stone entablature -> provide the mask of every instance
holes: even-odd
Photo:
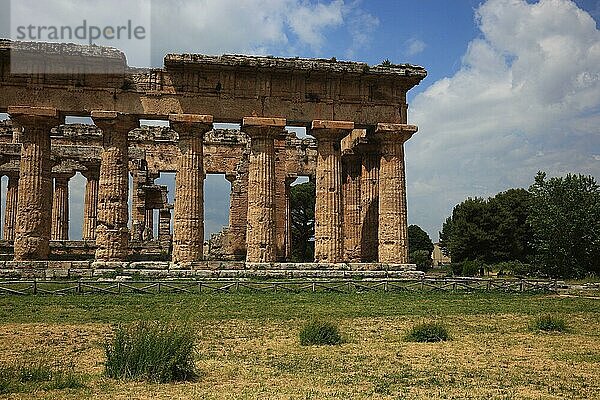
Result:
[[[46,51],[51,62],[62,65],[56,54],[62,54],[67,70],[76,57],[84,58],[86,65],[101,62],[102,50],[73,46],[47,46],[0,42],[0,112],[7,112],[13,124],[0,124],[0,173],[9,176],[9,187],[18,187],[12,198],[6,240],[14,236],[14,252],[16,261],[48,260],[51,240],[67,240],[68,180],[77,171],[87,178],[84,217],[84,239],[96,241],[95,258],[98,262],[125,262],[132,243],[151,240],[154,210],[159,209],[159,243],[171,253],[172,261],[181,267],[203,259],[204,181],[206,173],[223,173],[231,184],[230,219],[223,242],[229,253],[250,263],[270,263],[289,259],[291,238],[289,197],[291,183],[299,176],[309,176],[317,186],[315,218],[315,261],[327,264],[380,261],[390,265],[407,263],[407,223],[403,143],[418,130],[407,123],[406,92],[427,75],[423,67],[390,64],[370,67],[362,63],[264,57],[235,56],[167,55],[163,70],[143,70],[124,67],[122,74],[88,77],[36,74],[12,75],[7,72],[9,51]],[[175,205],[167,202],[166,187],[153,184],[161,172],[176,172]],[[90,116],[96,126],[62,125],[67,116]],[[305,126],[312,138],[300,139],[285,130],[286,126]],[[171,127],[140,127],[140,119],[168,120]],[[128,226],[128,177],[133,177],[132,223]],[[241,131],[212,129],[215,122],[240,123]],[[116,65],[125,61],[112,49],[105,61]],[[114,85],[122,77],[122,87]],[[12,204],[17,196],[16,213]]]

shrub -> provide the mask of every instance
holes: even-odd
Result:
[[[312,321],[305,325],[299,334],[300,344],[304,346],[313,345],[338,345],[342,343],[342,338],[336,325],[330,322]]]
[[[405,339],[406,341],[417,342],[437,342],[450,340],[450,336],[446,327],[443,323],[437,322],[425,322],[413,326],[407,334],[406,333]]]
[[[519,261],[508,261],[499,263],[493,266],[493,269],[496,270],[499,276],[506,275],[522,276],[526,276],[533,275],[534,271],[533,267],[529,264],[523,263]]]
[[[462,275],[471,277],[474,276],[479,275],[482,270],[483,272],[483,270],[485,266],[481,261],[476,261],[478,260],[473,261],[469,260],[470,261],[464,261],[462,264]]]
[[[425,272],[431,268],[432,264],[432,260],[429,252],[425,250],[417,250],[409,253],[409,261],[417,266],[417,270],[420,271]]]
[[[567,330],[567,325],[564,319],[560,317],[553,315],[549,314],[545,314],[537,317],[533,322],[531,328],[534,330],[548,332],[563,332]]]
[[[177,324],[162,324],[158,322],[140,322],[125,326],[118,326],[114,331],[114,337],[105,344],[106,359],[105,368],[105,374],[110,378],[132,380],[139,379],[163,383],[167,382],[193,380],[197,376],[194,362],[195,350],[195,336],[189,327]]]

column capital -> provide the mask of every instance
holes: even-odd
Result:
[[[188,136],[199,135],[201,138],[207,132],[213,129],[213,115],[185,114],[169,114],[169,120],[171,128],[181,136],[184,135]]]
[[[354,130],[354,122],[348,121],[315,120],[313,120],[311,126],[310,134],[315,137],[319,141],[339,141],[349,134]]]
[[[128,132],[138,127],[139,125],[139,120],[138,116],[131,114],[126,114],[114,111],[107,111],[95,110],[91,112],[91,117],[97,127],[101,129],[104,134],[106,130],[120,131],[124,131]]]
[[[403,124],[387,123],[378,123],[376,127],[374,137],[380,142],[396,142],[401,144],[405,142],[409,139],[418,131],[418,127],[414,125]]]
[[[53,174],[53,178],[58,182],[68,183],[68,182],[75,174],[74,170],[73,172],[64,172]]]
[[[274,139],[281,135],[286,125],[286,119],[282,118],[249,117],[243,117],[242,128],[243,132],[252,138],[270,138]]]
[[[39,107],[12,106],[8,108],[8,113],[12,122],[16,127],[28,129],[33,128],[41,128],[49,131],[53,127],[58,125],[62,122],[57,108]]]

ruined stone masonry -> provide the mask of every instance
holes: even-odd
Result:
[[[0,253],[14,261],[0,261],[0,276],[34,268],[74,275],[121,269],[152,271],[212,271],[210,276],[240,276],[241,271],[269,271],[277,276],[307,277],[331,271],[332,276],[349,271],[370,271],[373,277],[412,270],[408,263],[407,213],[404,144],[418,129],[407,123],[406,93],[427,75],[422,67],[404,64],[368,66],[362,63],[331,60],[224,55],[168,54],[161,69],[140,69],[127,66],[124,55],[118,50],[74,45],[19,43],[0,39],[0,113],[8,113],[9,119],[0,123],[0,174],[9,178]],[[315,263],[295,265],[287,262],[291,253],[290,190],[293,182],[304,175],[316,183],[315,238]],[[207,174],[224,174],[231,185],[229,224],[207,248],[204,236],[204,181]],[[79,171],[86,179],[83,221],[69,221],[69,181]],[[168,202],[167,188],[154,183],[161,173],[176,173],[174,203]],[[32,63],[29,74],[10,74],[10,61],[13,54]],[[45,73],[43,65],[35,64],[41,51],[46,62],[62,68],[63,74]],[[69,223],[83,223],[82,241],[69,240]],[[95,125],[64,124],[67,116],[89,116]],[[287,126],[304,127],[311,136],[300,140]],[[140,126],[140,119],[168,121],[165,127]],[[215,129],[214,123],[239,123],[240,130]],[[153,234],[154,212],[158,210],[158,238]],[[98,74],[100,65],[110,66],[111,74]],[[132,180],[131,216],[127,201]]]

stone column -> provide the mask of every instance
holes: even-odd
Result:
[[[202,260],[203,256],[204,230],[204,183],[205,175],[203,163],[203,142],[204,134],[212,129],[213,116],[207,115],[173,114],[169,116],[171,128],[179,134],[178,144],[180,152],[178,160],[175,190],[175,212],[172,259],[174,263],[184,263]]]
[[[378,259],[378,235],[379,213],[379,155],[377,146],[370,144],[362,144],[357,147],[361,157],[361,176],[360,180],[361,202],[360,229],[361,253],[361,262],[376,262]]]
[[[146,207],[145,194],[141,187],[143,185],[147,182],[147,172],[140,170],[140,162],[134,162],[135,168],[131,173],[132,177],[132,200],[131,233],[131,240],[141,241],[143,237],[143,233],[146,226]]]
[[[280,118],[245,117],[243,121],[243,130],[251,139],[251,149],[249,167],[247,228],[246,238],[247,242],[247,249],[246,262],[275,262],[277,253],[275,210],[276,203],[275,198],[276,193],[275,184],[275,159],[274,140],[282,133],[287,120]]]
[[[18,196],[18,189],[19,179],[18,175],[8,175],[8,183],[5,207],[5,217],[3,233],[3,239],[7,241],[13,241],[15,237],[16,220]]]
[[[159,221],[158,240],[162,247],[168,248],[170,246],[172,238],[171,231],[171,209],[167,208],[159,209]]]
[[[96,239],[96,235],[98,203],[99,175],[99,171],[93,170],[95,171],[87,171],[84,175],[87,179],[86,183],[84,205],[83,225],[82,234],[82,239],[90,241]]]
[[[9,107],[8,112],[13,122],[23,129],[20,139],[22,144],[20,166],[17,213],[14,248],[14,261],[43,260],[48,260],[51,228],[52,186],[50,155],[50,131],[52,127],[59,125],[60,121],[57,110],[52,108],[20,107]]]
[[[69,236],[69,181],[74,174],[60,174],[54,178],[54,190],[52,210],[52,219],[51,240],[68,240]]]
[[[138,120],[136,116],[122,114],[111,111],[92,111],[92,118],[97,126],[102,130],[103,142],[99,181],[98,204],[98,214],[96,234],[96,260],[105,262],[118,261],[126,261],[128,254],[129,231],[128,226],[128,151],[127,138],[129,132],[138,126]]]
[[[226,178],[231,184],[228,235],[228,242],[231,253],[238,259],[246,256],[246,238],[247,222],[248,200],[248,174],[245,170],[244,173],[227,174]]]
[[[143,239],[147,241],[150,241],[154,239],[154,209],[146,209],[146,215],[145,219],[146,223],[144,232]]]
[[[404,156],[404,142],[410,138],[417,130],[417,126],[401,124],[383,124],[379,123],[374,136],[379,145],[381,156],[380,160],[379,179],[379,246],[378,250],[379,262],[386,263],[408,263],[408,234]]]
[[[286,200],[286,178],[287,174],[286,167],[286,161],[287,157],[286,150],[286,135],[284,131],[282,134],[276,137],[274,141],[275,157],[275,213],[276,235],[276,261],[284,261],[286,257],[286,221],[287,217]]]
[[[344,259],[349,262],[360,262],[362,254],[361,249],[361,232],[362,228],[361,219],[361,158],[359,154],[349,153],[342,156],[343,186],[343,208],[344,212],[343,216],[344,228]]]
[[[312,124],[311,134],[317,139],[316,192],[315,217],[315,262],[330,263],[338,263],[343,261],[343,239],[342,192],[341,139],[350,133],[354,128],[354,122],[338,121],[325,121],[315,120]]]
[[[297,180],[297,176],[293,176],[291,177],[286,177],[285,180],[285,244],[285,257],[286,261],[289,261],[292,255],[291,234],[291,227],[292,223],[291,218],[291,184]]]

